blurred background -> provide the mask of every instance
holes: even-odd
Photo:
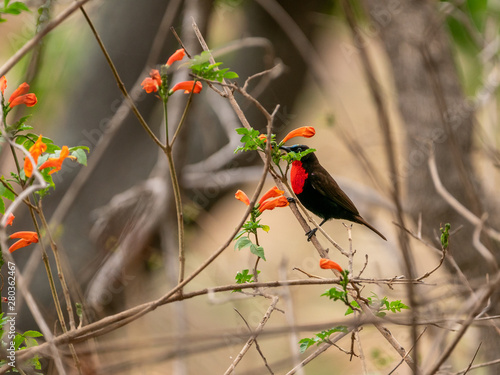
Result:
[[[278,140],[297,126],[315,126],[316,137],[298,141],[316,149],[318,158],[355,203],[362,216],[388,237],[387,243],[359,224],[353,226],[354,272],[373,279],[408,275],[402,250],[406,245],[415,263],[415,277],[436,268],[441,258],[440,225],[451,223],[450,255],[441,268],[414,291],[418,319],[432,321],[419,342],[421,364],[433,363],[452,335],[475,293],[486,281],[493,268],[477,249],[480,243],[499,260],[498,244],[462,216],[437,191],[428,169],[432,149],[440,178],[446,190],[488,227],[498,228],[498,83],[498,29],[500,5],[498,1],[428,1],[395,0],[383,3],[364,1],[318,1],[296,2],[268,0],[167,1],[93,0],[84,5],[119,73],[141,113],[159,137],[163,137],[161,101],[141,90],[140,82],[180,47],[169,27],[174,27],[191,56],[203,51],[193,33],[192,22],[197,24],[218,61],[238,74],[241,87],[249,76],[271,68],[269,73],[252,80],[248,90],[270,112],[279,105],[273,128]],[[9,90],[26,80],[39,99],[36,107],[16,111],[16,117],[32,114],[29,124],[61,145],[90,147],[87,168],[67,161],[55,178],[56,189],[42,201],[64,260],[73,300],[84,305],[86,324],[162,296],[177,284],[177,224],[166,159],[130,112],[85,18],[77,11],[51,32],[7,74]],[[259,324],[271,301],[231,292],[205,295],[160,307],[130,324],[78,346],[85,374],[175,374],[224,373],[248,338],[248,329],[236,309],[253,329]],[[225,242],[247,208],[233,197],[238,188],[253,193],[264,165],[256,152],[234,153],[240,138],[233,129],[242,126],[228,101],[207,87],[195,99],[186,123],[173,150],[180,177],[186,230],[186,274],[190,274]],[[345,306],[320,296],[328,287],[320,285],[271,289],[281,300],[257,342],[274,374],[286,374],[316,348],[298,353],[298,341],[344,320]],[[259,237],[268,261],[260,263],[259,281],[307,278],[294,267],[325,278],[332,273],[318,268],[319,257],[289,209],[280,208],[261,216],[271,230]],[[402,359],[373,326],[365,326],[359,334],[364,361],[332,347],[296,373],[304,374],[388,374]],[[32,12],[6,18],[0,25],[0,66],[72,2],[26,1]],[[482,341],[475,364],[499,359],[499,335],[494,318],[488,323],[474,324],[445,365],[451,375],[467,367]],[[234,283],[236,272],[254,267],[255,257],[248,250],[234,251],[232,246],[186,287],[185,292]],[[51,327],[57,318],[37,247],[13,253],[19,269],[30,279],[30,289]],[[366,285],[362,294],[368,298],[373,293],[409,304],[406,286]],[[271,373],[253,346],[235,370],[239,374]],[[264,133],[266,120],[251,102],[235,95],[251,126]],[[343,248],[349,248],[348,234],[341,221],[331,221],[322,226]],[[177,94],[169,102],[169,124],[174,130],[188,96]],[[407,350],[413,345],[409,326],[390,325],[391,332]],[[31,230],[32,224],[27,210],[20,208],[12,230]],[[0,155],[1,175],[8,175],[14,164],[9,150],[4,146]],[[18,330],[36,329],[33,319],[23,303]],[[320,243],[330,248],[330,258],[347,268],[346,260],[319,234]],[[418,240],[398,226],[396,196],[400,201],[406,226]],[[171,81],[188,80],[187,70],[177,63]],[[497,296],[492,297],[487,314],[494,317],[500,313]],[[478,374],[498,374],[500,367],[490,366],[474,371]],[[351,348],[350,335],[337,343],[346,352]],[[55,373],[49,360],[44,362],[44,373]],[[394,373],[412,373],[404,363]],[[269,175],[263,191],[275,184]]]

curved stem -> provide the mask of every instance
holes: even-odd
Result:
[[[184,232],[183,217],[181,195],[173,158],[171,146],[167,146],[164,150],[168,160],[169,166],[170,175],[172,184],[177,215],[178,231],[179,257],[179,272],[178,283],[180,284],[184,279],[185,258],[184,249]]]
[[[185,122],[189,108],[192,102],[193,95],[193,91],[191,91],[183,113],[176,130],[169,145],[172,147],[178,135],[181,128]],[[168,136],[167,138],[167,145],[168,143]],[[167,135],[168,133],[168,128],[167,130]]]

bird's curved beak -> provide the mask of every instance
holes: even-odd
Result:
[[[290,152],[291,152],[291,148],[287,146],[279,146],[279,149],[286,151],[287,153]]]

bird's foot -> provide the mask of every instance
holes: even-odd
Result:
[[[316,233],[318,229],[319,228],[315,228],[309,231],[305,234],[307,237],[307,238],[308,243],[311,239],[313,235],[314,236]]]
[[[287,201],[290,203],[295,203],[295,198],[291,197],[287,197]]]

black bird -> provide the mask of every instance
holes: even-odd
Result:
[[[334,219],[342,219],[361,224],[366,226],[385,240],[387,240],[381,233],[361,217],[355,205],[339,186],[330,174],[322,167],[314,153],[310,153],[302,157],[300,161],[293,161],[290,176],[291,183],[293,191],[304,207],[324,220],[318,225],[323,225],[327,220]],[[305,145],[295,145],[293,146],[280,146],[280,149],[288,152],[300,153],[310,148]],[[306,234],[309,241],[316,232],[318,228],[314,228]]]

